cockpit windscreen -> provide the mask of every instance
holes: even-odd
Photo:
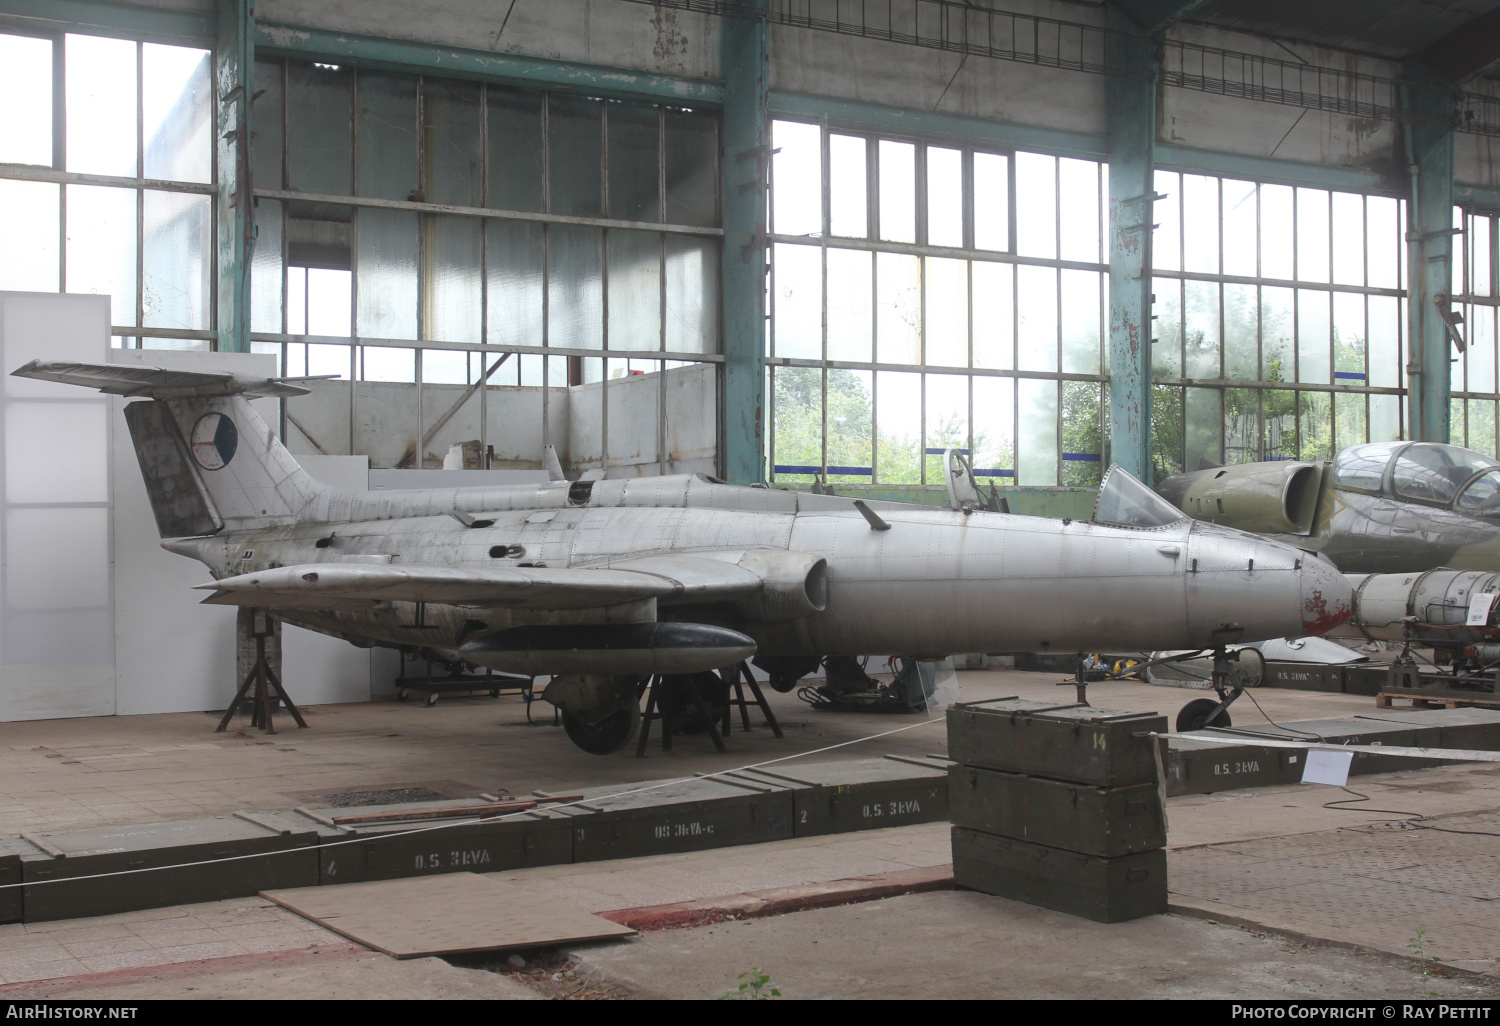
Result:
[[[1163,527],[1185,519],[1185,514],[1154,492],[1138,479],[1117,465],[1111,465],[1102,482],[1093,521],[1098,524],[1139,528]]]
[[[1450,504],[1463,484],[1476,474],[1488,468],[1499,466],[1495,461],[1470,450],[1444,444],[1419,442],[1409,446],[1398,455],[1393,470],[1393,486],[1395,497],[1439,505]]]

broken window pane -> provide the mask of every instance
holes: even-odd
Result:
[[[212,224],[213,218],[211,196],[146,190],[143,194],[144,243],[143,247],[142,306],[145,326],[187,329],[207,329],[210,325],[211,312]]]

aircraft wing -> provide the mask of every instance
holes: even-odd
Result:
[[[361,609],[389,601],[426,602],[481,607],[523,607],[542,610],[593,608],[652,598],[671,604],[748,601],[756,613],[773,618],[819,611],[825,560],[813,555],[781,550],[726,550],[652,555],[615,560],[606,565],[579,568],[507,567],[476,569],[431,565],[340,563],[307,564],[247,573],[196,587],[214,592],[204,603],[290,609]]]
[[[473,569],[420,565],[382,565],[323,563],[284,567],[240,575],[196,587],[214,592],[204,603],[264,608],[359,609],[390,601],[427,602],[482,607],[525,607],[539,609],[564,609],[598,607],[670,595],[677,589],[675,583],[657,576],[621,570],[524,567]]]
[[[664,597],[676,602],[709,602],[734,600],[752,594],[761,589],[764,579],[763,574],[738,564],[746,554],[742,551],[696,553],[670,553],[612,561],[608,567],[617,572],[629,572],[649,575],[670,585],[671,591]]]

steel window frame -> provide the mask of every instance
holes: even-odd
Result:
[[[145,338],[205,339],[213,349],[217,344],[218,290],[210,288],[207,307],[207,329],[152,328],[145,325],[144,197],[147,190],[217,197],[217,152],[210,146],[210,182],[198,183],[146,177],[144,173],[145,142],[143,109],[144,46],[149,43],[205,49],[212,56],[215,47],[211,38],[182,37],[153,30],[128,30],[85,23],[72,24],[53,18],[0,16],[0,33],[50,41],[52,45],[51,109],[52,113],[52,165],[0,163],[0,179],[58,184],[58,292],[67,292],[68,233],[67,186],[76,185],[132,189],[135,193],[135,284],[134,325],[111,327],[112,336],[123,342],[134,339],[138,349]],[[135,48],[135,176],[119,176],[67,171],[66,37],[70,35],[98,36],[132,42]],[[210,228],[209,253],[216,253],[218,228],[216,218]],[[81,9],[94,9],[92,4],[72,5]]]
[[[774,119],[818,127],[821,164],[821,231],[816,235],[788,235],[771,230],[767,236],[771,294],[775,296],[775,244],[815,246],[821,251],[821,360],[777,356],[775,352],[775,303],[768,310],[767,356],[769,399],[770,480],[775,481],[776,452],[775,369],[820,369],[821,455],[825,478],[828,473],[828,370],[845,369],[871,373],[871,481],[880,484],[878,387],[874,375],[880,372],[916,373],[919,377],[920,485],[928,487],[927,444],[927,374],[1057,380],[1059,413],[1054,426],[1054,444],[1059,457],[1053,487],[1060,486],[1064,475],[1061,409],[1063,382],[1109,383],[1105,304],[1099,311],[1097,374],[1063,371],[1062,290],[1059,277],[1054,315],[1058,324],[1053,355],[1056,372],[973,368],[974,314],[972,267],[975,261],[1093,272],[1107,277],[1108,263],[1017,255],[1016,152],[1033,152],[1052,159],[1054,237],[1061,252],[1061,175],[1061,158],[1084,159],[1102,167],[1105,162],[1093,153],[1028,150],[1021,146],[881,130],[857,122],[847,125],[829,117],[777,113],[773,106]],[[926,258],[966,260],[967,305],[965,346],[969,367],[953,367],[927,364],[926,333],[919,338],[920,361],[910,364],[828,360],[827,256],[829,248],[906,255],[923,259],[917,300],[926,318]],[[831,234],[830,140],[833,134],[862,138],[866,148],[866,236],[860,237]],[[880,164],[878,151],[881,140],[914,145],[914,181],[917,243],[900,243],[880,238]],[[962,246],[933,246],[926,241],[929,197],[925,182],[929,147],[959,150],[963,191],[962,200]],[[1006,196],[1008,251],[975,249],[973,155],[981,152],[1004,157],[1007,163]],[[1019,285],[1012,275],[1011,364],[1019,364]],[[871,260],[871,356],[877,358],[878,268]],[[1104,256],[1107,198],[1102,194],[1103,172],[1097,170],[1099,253]],[[1019,457],[1020,403],[1013,401],[1010,431],[1013,462]],[[966,414],[968,450],[974,450],[974,396],[970,384]],[[1098,413],[1102,448],[1107,447],[1107,410],[1101,400]],[[774,198],[774,172],[769,186]]]

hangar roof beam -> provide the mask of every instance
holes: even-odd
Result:
[[[1408,63],[1420,68],[1437,80],[1453,86],[1500,68],[1500,7],[1471,19],[1458,28],[1413,54]]]

